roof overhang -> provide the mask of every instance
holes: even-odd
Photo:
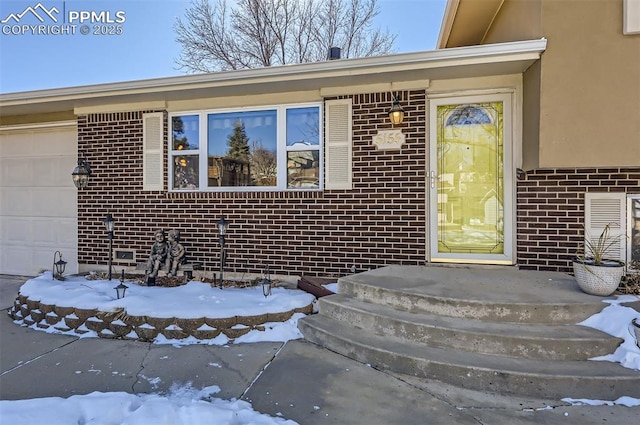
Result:
[[[109,105],[156,102],[160,104],[172,101],[254,95],[316,90],[319,96],[329,88],[401,83],[403,87],[409,87],[412,81],[451,79],[522,73],[538,59],[546,47],[546,39],[494,44],[374,57],[340,60],[254,69],[123,82],[0,94],[0,118],[21,115],[46,114]]]
[[[489,29],[493,21],[503,5],[504,0],[447,0],[437,44],[437,48],[441,49],[482,44]]]

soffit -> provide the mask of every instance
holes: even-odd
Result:
[[[505,0],[448,0],[440,32],[437,46],[441,49],[482,44],[483,40],[493,21]]]
[[[410,87],[413,80],[418,88],[423,88],[426,80],[468,78],[522,73],[539,58],[546,47],[546,39],[535,40],[467,47],[367,58],[349,59],[248,70],[184,76],[26,92],[0,94],[0,117],[56,112],[112,105],[143,104],[164,104],[168,102],[199,99],[286,93],[317,90],[320,99],[322,89],[337,87],[402,83],[402,87]]]

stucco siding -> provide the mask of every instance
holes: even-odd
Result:
[[[522,153],[522,168],[525,170],[531,170],[539,167],[539,135],[540,117],[539,113],[540,109],[540,87],[541,65],[539,61],[526,71],[523,76],[523,130]]]
[[[537,39],[543,37],[541,18],[541,4],[542,0],[505,0],[483,40],[483,44]]]
[[[536,64],[524,74],[523,168],[636,166],[640,164],[640,35],[623,35],[623,0],[505,0],[482,41],[484,44],[545,37],[549,40],[539,68]]]
[[[577,5],[575,1],[557,0],[543,2],[543,33],[550,40],[542,61],[540,115],[540,167],[636,166],[640,164],[640,36],[623,36],[622,31],[622,0],[583,0]]]

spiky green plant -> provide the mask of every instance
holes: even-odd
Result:
[[[589,260],[593,261],[594,265],[601,265],[606,260],[606,256],[610,251],[614,247],[620,242],[622,235],[611,235],[611,226],[615,223],[608,223],[604,228],[597,239],[590,236],[585,228],[585,241],[583,247],[583,252],[577,255],[578,260],[583,263]]]

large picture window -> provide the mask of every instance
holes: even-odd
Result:
[[[195,113],[175,114],[170,117],[171,133],[169,169],[173,190],[254,190],[319,189],[321,184],[321,109],[319,104],[285,105],[249,110],[245,109],[237,110],[203,111]]]

